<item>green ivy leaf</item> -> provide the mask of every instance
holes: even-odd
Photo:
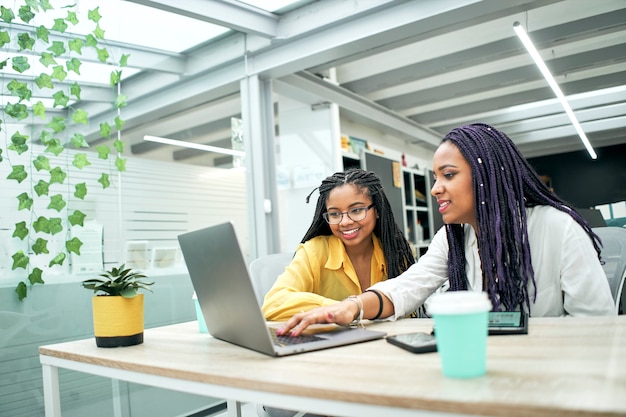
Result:
[[[30,210],[33,204],[33,199],[25,192],[17,196],[18,202],[18,211],[21,210]]]
[[[0,47],[2,47],[5,45],[10,43],[10,37],[7,31],[0,31]]]
[[[71,58],[70,60],[66,61],[66,67],[68,71],[72,71],[79,75],[80,75],[80,67],[82,63],[81,61],[76,58]]]
[[[56,139],[53,136],[52,132],[46,130],[42,130],[40,134],[40,138],[39,138],[42,143],[42,144],[47,145],[52,141]]]
[[[68,41],[68,46],[70,50],[75,52],[80,55],[82,55],[82,49],[84,45],[84,43],[82,39],[78,38],[76,39],[72,39]]]
[[[28,87],[26,83],[21,83],[14,79],[7,84],[7,88],[11,93],[11,95],[16,96],[20,98],[20,102],[25,101],[29,101],[32,95],[32,91]]]
[[[38,171],[44,170],[49,172],[51,168],[49,159],[44,155],[38,155],[33,161],[33,165],[37,170]]]
[[[66,126],[65,125],[65,121],[64,117],[58,116],[54,117],[53,117],[52,121],[46,126],[50,127],[54,132],[54,133],[58,133],[64,130],[65,130]]]
[[[53,8],[50,4],[49,0],[39,0],[39,3],[44,11],[48,10],[52,10]]]
[[[105,39],[105,31],[97,24],[95,29],[93,31],[94,36],[98,39],[103,40]]]
[[[127,65],[128,60],[130,56],[129,54],[123,54],[120,59],[119,62],[120,67],[126,67]]]
[[[77,148],[87,148],[90,146],[89,145],[86,141],[85,136],[79,133],[74,133],[74,134],[71,139],[72,144]]]
[[[35,15],[32,11],[30,7],[26,5],[27,6],[22,6],[19,8],[18,15],[23,22],[28,23],[35,17]]]
[[[50,232],[49,233],[53,235],[63,231],[62,219],[60,218],[51,218],[49,222],[49,228]]]
[[[115,164],[119,172],[123,172],[126,171],[126,164],[127,160],[122,158],[118,156],[116,159]]]
[[[66,49],[63,42],[59,41],[53,41],[52,44],[47,50],[51,51],[56,57],[59,57],[66,53]]]
[[[76,82],[74,82],[74,83],[70,85],[70,95],[71,95],[75,96],[79,101],[80,99],[81,89],[80,85]]]
[[[16,132],[12,135],[11,139],[11,143],[8,147],[8,149],[12,150],[20,154],[26,152],[29,148],[26,142],[29,137]]]
[[[50,184],[56,183],[63,184],[67,176],[67,174],[59,167],[54,167],[50,172]]]
[[[62,82],[67,76],[67,73],[63,67],[64,66],[59,65],[54,67],[53,66],[53,71],[51,75],[52,78],[55,78]]]
[[[38,196],[40,197],[43,195],[48,195],[49,189],[49,183],[43,180],[39,180],[37,184],[33,187]]]
[[[41,119],[45,119],[46,113],[45,107],[43,103],[40,101],[36,101],[38,102],[33,105],[33,114],[36,116],[40,117]]]
[[[58,139],[51,139],[48,143],[46,148],[46,152],[54,154],[56,156],[58,156],[63,150],[64,149],[61,143]]]
[[[96,9],[90,10],[88,12],[88,19],[94,21],[92,22],[98,23],[101,18],[101,16],[99,13],[99,7],[94,8]]]
[[[76,184],[75,189],[74,196],[79,199],[84,200],[85,197],[87,193],[87,190],[86,183],[78,183],[80,184]]]
[[[24,238],[28,235],[29,231],[28,229],[25,221],[20,222],[15,224],[15,229],[12,235],[12,237],[19,238],[20,240],[24,240]]]
[[[3,160],[3,158],[2,155],[3,151],[0,147],[0,162],[4,161]]]
[[[36,30],[36,34],[37,38],[47,43],[49,42],[49,36],[50,32],[49,31],[45,26],[41,25]]]
[[[50,223],[48,219],[42,216],[38,217],[32,224],[33,228],[37,233],[50,233]]]
[[[44,284],[44,282],[42,278],[43,271],[39,268],[35,267],[31,272],[28,277],[29,281],[31,285],[40,284]]]
[[[75,123],[79,123],[82,124],[87,125],[88,121],[88,113],[82,109],[78,109],[72,113],[72,118]]]
[[[116,149],[118,153],[123,153],[124,147],[124,142],[120,140],[116,139],[113,143],[113,145]]]
[[[63,108],[65,108],[69,102],[69,97],[62,91],[60,90],[55,93],[51,96],[54,98],[54,102],[53,107],[55,107],[59,106]]]
[[[98,145],[100,146],[96,146],[96,150],[98,153],[99,160],[100,159],[107,160],[110,152],[110,148],[106,145]]]
[[[25,269],[28,265],[29,261],[29,257],[25,255],[23,251],[19,249],[19,251],[12,255],[13,261],[12,270],[14,270],[18,268],[22,268]]]
[[[118,109],[126,106],[127,105],[126,98],[127,100],[127,96],[121,94],[116,97],[116,108],[118,108]]]
[[[48,255],[49,251],[47,247],[48,240],[41,238],[37,238],[36,242],[32,245],[33,252],[37,255],[44,253]]]
[[[101,62],[106,63],[107,60],[109,56],[109,52],[104,48],[96,48],[97,52],[98,58]]]
[[[85,39],[85,44],[86,46],[96,48],[98,43],[97,39],[91,34],[88,34]]]
[[[13,13],[12,9],[4,7],[5,6],[0,6],[0,18],[4,21],[8,23],[12,23],[11,22],[15,17],[14,13]]]
[[[12,67],[15,71],[19,73],[23,73],[31,68],[27,58],[23,56],[12,57]]]
[[[110,186],[109,178],[109,175],[105,173],[103,173],[98,181],[102,186],[104,190]]]
[[[35,78],[35,82],[40,89],[47,88],[54,88],[54,86],[52,82],[52,78],[48,74],[42,73],[37,77]]]
[[[73,25],[77,25],[79,22],[78,18],[76,13],[72,11],[68,11],[67,17],[64,19],[67,21],[73,24]]]
[[[62,265],[66,257],[65,253],[59,253],[58,255],[51,260],[48,266],[49,267],[51,267],[55,265]]]
[[[21,33],[19,34],[18,35],[18,40],[19,50],[32,50],[35,43],[35,39],[34,39],[27,33]]]
[[[29,176],[28,175],[24,169],[24,165],[13,165],[12,167],[12,171],[7,177],[7,179],[13,179],[20,183],[25,179]]]
[[[13,103],[8,103],[4,108],[5,113],[14,118],[18,120],[22,120],[28,117],[28,113],[26,105],[19,103],[11,104]]]
[[[75,237],[65,242],[67,243],[66,244],[66,248],[68,252],[72,252],[78,255],[80,255],[80,249],[83,244],[83,243],[79,238]]]
[[[53,54],[48,52],[42,52],[40,56],[39,62],[42,63],[45,67],[49,67],[51,65],[57,65],[57,61],[54,58]]]
[[[68,216],[69,223],[73,226],[80,225],[80,226],[84,226],[84,220],[87,216],[82,212],[78,210],[75,210],[72,214]]]
[[[49,209],[53,209],[57,211],[57,212],[61,212],[63,209],[67,204],[64,200],[62,195],[60,194],[56,194],[58,195],[51,196],[49,205],[46,207]]]
[[[100,124],[100,135],[104,138],[108,138],[110,135],[112,130],[110,125],[106,122]]]
[[[75,167],[82,170],[84,167],[89,166],[92,164],[88,161],[87,156],[84,152],[79,154],[75,154],[74,159],[72,163]]]
[[[121,80],[121,76],[122,72],[121,71],[113,70],[115,71],[111,71],[110,78],[110,85],[114,86],[114,85],[118,84]]]
[[[63,18],[56,18],[58,19],[54,19],[54,24],[52,28],[52,30],[57,31],[63,33],[67,30],[68,26]]]
[[[116,116],[114,120],[116,129],[119,131],[122,130],[123,126],[125,125],[125,121],[118,116]]]
[[[27,287],[25,283],[23,282],[19,282],[15,289],[15,291],[18,297],[19,301],[22,301],[27,295]]]

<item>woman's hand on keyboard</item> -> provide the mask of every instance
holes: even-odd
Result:
[[[309,311],[296,314],[281,327],[277,329],[277,335],[285,335],[298,336],[309,326],[313,324],[333,323],[341,325],[345,325],[350,324],[358,313],[358,307],[353,301],[345,300],[334,305],[315,308]]]

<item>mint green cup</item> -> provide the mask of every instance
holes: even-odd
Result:
[[[208,331],[204,317],[202,313],[200,305],[195,292],[194,291],[192,298],[194,302],[197,319],[200,333],[208,333]]]
[[[466,291],[451,291],[431,296],[428,305],[429,314],[434,317],[435,336],[444,376],[454,378],[471,378],[486,375],[486,352],[488,329],[488,313],[492,307],[486,293]]]

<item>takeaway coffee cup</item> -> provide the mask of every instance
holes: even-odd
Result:
[[[433,295],[428,304],[428,312],[434,319],[435,336],[440,357],[444,376],[455,378],[469,378],[483,376],[486,372],[486,349],[488,330],[488,313],[492,307],[486,293],[467,291],[450,291]]]
[[[206,324],[196,293],[194,291],[192,298],[194,302],[197,319],[199,327],[199,332],[202,333],[208,333],[208,330]]]

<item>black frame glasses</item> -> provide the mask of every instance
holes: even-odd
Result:
[[[327,212],[323,213],[322,215],[325,220],[328,224],[341,224],[344,215],[347,215],[350,220],[357,222],[366,219],[369,210],[374,207],[374,203],[370,205],[365,207],[356,207],[349,210],[345,212],[331,212],[334,214],[338,214],[340,215],[338,219],[334,219],[329,218],[329,213]],[[361,211],[363,213],[362,217],[358,218],[354,218],[353,216],[360,216]]]

